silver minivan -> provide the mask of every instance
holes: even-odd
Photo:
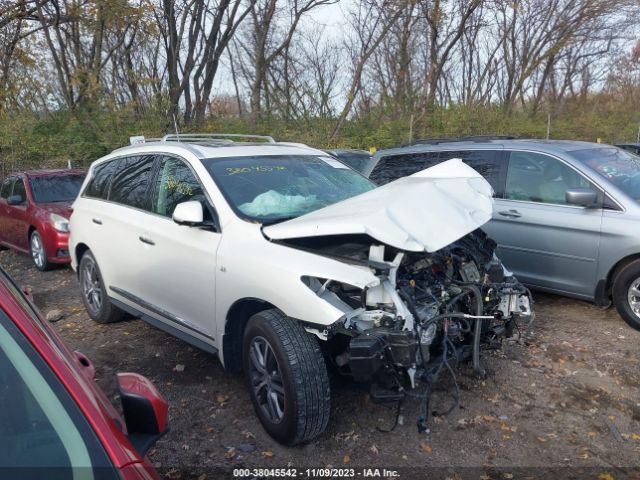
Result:
[[[591,301],[603,306],[613,303],[621,316],[633,328],[640,330],[640,157],[614,146],[577,141],[500,139],[477,137],[458,140],[425,140],[403,147],[380,151],[374,155],[373,161],[363,173],[380,185],[452,158],[459,158],[482,174],[493,185],[495,201],[493,219],[482,228],[499,244],[498,255],[519,280],[535,289]]]

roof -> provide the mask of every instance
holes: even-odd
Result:
[[[609,147],[609,145],[583,141],[565,140],[525,139],[463,139],[459,141],[454,140],[442,139],[432,143],[424,142],[403,147],[399,147],[380,151],[374,155],[377,157],[399,154],[427,151],[446,151],[471,149],[475,150],[488,149],[504,149],[504,148],[529,150],[533,149],[550,153],[561,153],[578,150]]]

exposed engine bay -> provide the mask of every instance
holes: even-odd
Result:
[[[370,237],[359,236],[332,242],[324,238],[289,240],[290,245],[371,269],[380,280],[379,284],[370,288],[362,289],[329,279],[302,277],[303,282],[319,296],[344,311],[344,317],[326,332],[326,354],[339,372],[371,385],[371,395],[374,401],[402,401],[406,396],[422,398],[427,404],[432,385],[439,380],[441,373],[448,371],[455,380],[454,368],[463,362],[470,362],[476,375],[486,375],[480,360],[481,350],[499,347],[503,338],[511,336],[518,325],[532,320],[531,295],[504,267],[494,253],[496,244],[479,228],[446,247],[432,253],[405,252],[386,245],[375,244]]]

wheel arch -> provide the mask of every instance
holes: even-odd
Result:
[[[277,308],[269,302],[256,298],[249,297],[240,299],[234,302],[229,309],[225,318],[225,326],[222,347],[222,353],[225,369],[231,372],[240,373],[242,370],[242,354],[243,336],[246,325],[250,317],[262,311]]]
[[[82,257],[86,252],[90,250],[89,246],[84,243],[81,242],[76,245],[74,251],[76,262],[78,266],[79,266]],[[79,274],[79,268],[77,270]]]
[[[604,286],[599,293],[597,287],[596,291],[595,298],[597,304],[608,304],[611,300],[612,290],[615,279],[621,270],[633,261],[640,259],[640,253],[634,253],[621,259],[610,269],[604,282]]]

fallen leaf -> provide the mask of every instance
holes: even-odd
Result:
[[[209,427],[206,429],[207,433],[212,433],[216,430],[212,427]]]
[[[503,422],[500,426],[501,430],[509,432],[515,432],[517,431],[517,427],[515,426],[510,426]]]
[[[578,458],[584,459],[588,459],[589,458],[589,454],[586,452],[584,452],[579,455],[578,454]]]
[[[233,459],[237,455],[237,451],[233,448],[229,448],[224,454],[225,458],[229,459]]]
[[[216,402],[223,406],[229,401],[230,397],[229,395],[219,394],[216,397]]]
[[[432,453],[433,450],[431,446],[427,443],[423,441],[423,442],[420,443],[420,449],[424,452],[429,454]]]
[[[274,455],[275,454],[271,451],[265,451],[261,452],[261,455],[266,458],[272,458]]]
[[[639,435],[635,433],[631,434],[631,439],[633,440],[640,441],[640,435]]]
[[[199,476],[198,479],[199,480],[207,480],[207,478],[208,478],[206,474],[203,474]]]
[[[369,450],[373,453],[377,455],[379,453],[379,449],[378,448],[374,443],[370,448]]]
[[[514,478],[514,475],[511,473],[503,473],[503,478],[507,480],[510,480]]]
[[[615,476],[614,478],[613,475],[607,472],[599,474],[598,479],[599,480],[615,480]]]
[[[548,441],[549,440],[543,437],[537,437],[537,439],[539,442],[544,443]]]
[[[588,432],[587,436],[591,439],[593,439],[597,437],[597,432],[591,431],[589,432]]]
[[[346,464],[350,462],[351,458],[348,454],[345,454],[343,458],[343,463]]]
[[[487,422],[493,422],[497,420],[495,416],[488,415],[484,415],[482,418]]]

